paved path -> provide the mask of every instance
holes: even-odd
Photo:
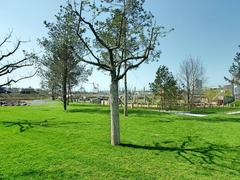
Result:
[[[161,111],[157,110],[152,110],[155,111],[166,113],[170,113],[180,115],[192,116],[197,117],[204,117],[208,115],[202,114],[197,114],[186,112],[177,111],[173,111],[159,110]]]
[[[176,114],[189,116],[200,117],[204,117],[208,115],[200,114],[196,114],[184,112],[176,112]]]
[[[225,114],[231,115],[240,114],[240,111],[236,111],[238,112],[229,112]]]

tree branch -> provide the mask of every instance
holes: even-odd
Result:
[[[9,70],[10,68],[17,69],[22,67],[31,66],[34,64],[32,63],[21,64],[23,63],[30,59],[32,57],[25,57],[25,58],[21,60],[14,63],[9,64],[5,65],[2,67],[0,67],[0,77],[2,72],[3,73],[5,71]],[[12,71],[11,69],[10,71]]]
[[[118,63],[118,66],[122,66],[120,65],[124,62],[126,62],[130,60],[139,60],[141,61],[133,65],[129,65],[124,71],[121,75],[118,75],[117,80],[118,80],[122,79],[129,70],[136,68],[139,66],[148,59],[149,56],[151,51],[153,50],[152,45],[154,44],[152,44],[154,37],[154,32],[155,28],[153,27],[151,32],[151,36],[149,42],[149,44],[144,53],[142,56],[130,57],[123,60]]]
[[[72,48],[72,49],[75,55],[83,62],[96,66],[101,68],[107,71],[111,71],[110,67],[106,66],[108,65],[102,64],[99,62],[89,61],[83,58],[78,55],[73,47]]]
[[[88,26],[91,30],[95,37],[97,41],[107,49],[109,50],[111,49],[100,37],[97,33],[95,29],[91,23],[85,20],[84,21],[84,17],[83,19],[80,11],[80,13],[76,11],[75,12],[77,16],[78,16],[80,20],[78,21],[82,22],[81,21],[87,25],[88,25]]]
[[[12,79],[9,81],[3,84],[0,84],[0,88],[1,87],[8,85],[12,83],[16,83],[22,80],[27,79],[33,77],[37,74],[37,70],[35,73],[29,76],[27,76],[20,78],[16,80]]]
[[[0,47],[6,43],[7,41],[8,40],[9,40],[12,34],[12,32],[10,32],[4,39],[0,44]]]
[[[8,57],[15,53],[18,49],[20,47],[21,41],[18,41],[17,45],[13,50],[8,53],[3,55],[0,57],[0,61],[7,57]]]

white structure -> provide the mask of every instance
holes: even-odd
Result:
[[[240,85],[234,85],[234,95],[236,99],[240,99]]]

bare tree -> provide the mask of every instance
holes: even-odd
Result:
[[[133,43],[134,48],[131,48],[131,51],[127,57],[124,56],[124,40],[126,36],[124,36],[124,18],[125,10],[124,6],[125,0],[103,0],[99,7],[90,1],[82,1],[80,7],[80,11],[75,10],[75,12],[79,18],[79,25],[78,36],[79,38],[85,46],[87,52],[85,56],[80,55],[83,61],[89,64],[96,66],[100,69],[109,72],[111,77],[110,94],[111,120],[111,144],[116,145],[120,144],[119,108],[118,82],[126,75],[126,73],[130,70],[138,67],[145,62],[149,62],[151,60],[157,60],[160,53],[159,51],[154,51],[158,43],[157,42],[158,37],[164,34],[165,32],[160,33],[161,28],[155,25],[152,13],[146,13],[147,18],[141,18],[142,13],[146,12],[143,7],[143,0],[135,0],[135,8],[137,8],[141,11],[135,11],[135,20],[142,24],[141,28],[132,29],[131,36],[128,37]],[[127,67],[123,67],[125,63],[127,63]],[[129,21],[128,26],[132,24]]]
[[[202,64],[199,58],[197,58],[189,57],[180,64],[179,77],[182,84],[186,92],[186,96],[188,107],[188,109],[191,109],[194,101],[194,98],[198,90],[199,91],[201,88],[202,84],[204,80],[204,72],[205,72]]]
[[[25,42],[19,40],[17,41],[15,46],[10,50],[4,50],[7,43],[12,42],[10,41],[11,39],[12,33],[9,33],[0,43],[0,53],[1,51],[0,58],[0,77],[4,77],[3,78],[13,73],[22,68],[27,67],[33,66],[33,60],[35,56],[34,54],[30,54],[23,50],[23,58],[22,58],[18,60],[12,60],[13,57],[20,49],[21,44]],[[12,78],[9,79],[5,82],[0,83],[0,87],[6,86],[11,84],[12,83],[17,83],[17,82],[34,76],[37,73],[35,73],[31,75],[23,75],[17,78],[16,79]]]

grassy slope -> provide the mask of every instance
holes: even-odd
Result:
[[[109,108],[90,105],[72,105],[67,113],[63,112],[60,104],[50,104],[46,105],[27,107],[0,107],[0,122],[7,121],[12,121],[14,122],[26,120],[33,122],[48,120],[48,126],[35,126],[21,133],[19,131],[19,126],[6,127],[0,124],[0,178],[36,179],[72,179],[76,178],[97,179],[115,178],[150,179],[182,179],[199,179],[208,178],[217,179],[238,178],[240,174],[240,115],[233,115],[213,114],[207,117],[195,117],[179,116],[142,110],[132,110],[128,118],[121,117],[122,146],[112,147],[109,141]]]

